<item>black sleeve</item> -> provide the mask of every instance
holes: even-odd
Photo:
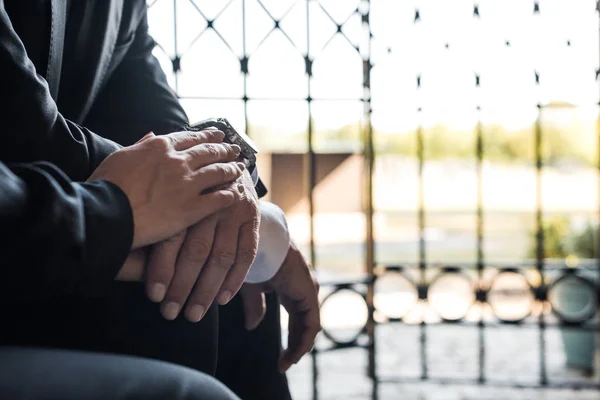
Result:
[[[30,162],[42,160],[52,162],[64,171],[71,179],[82,181],[86,179],[103,159],[119,147],[116,143],[96,135],[89,130],[67,120],[58,111],[57,106],[49,92],[47,82],[37,74],[34,65],[28,57],[22,42],[14,30],[4,5],[4,0],[0,0],[0,91],[0,115],[1,133],[0,160],[7,162]]]
[[[48,163],[18,164],[8,167],[0,163],[0,268],[2,272],[3,288],[0,292],[0,299],[36,298],[71,293],[100,293],[112,282],[122,266],[130,250],[133,238],[133,217],[127,196],[115,185],[106,181],[96,181],[82,184],[72,183],[59,169]]]

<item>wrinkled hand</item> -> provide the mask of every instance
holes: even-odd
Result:
[[[279,296],[282,304],[289,314],[288,337],[288,347],[282,354],[279,365],[281,371],[284,372],[301,359],[303,355],[310,351],[317,334],[321,331],[319,303],[318,296],[319,286],[310,266],[292,241],[286,258],[280,269],[275,276],[268,281],[261,284],[250,285],[246,283],[241,292],[244,304],[246,329],[252,330],[256,328],[262,320],[266,311],[265,304],[264,292],[275,291]]]
[[[232,206],[201,221],[196,225],[168,240],[153,246],[146,272],[146,287],[148,296],[152,301],[161,302],[161,311],[165,319],[171,320],[176,318],[186,302],[185,315],[190,322],[198,322],[216,298],[220,304],[227,304],[239,290],[256,255],[258,244],[258,235],[260,218],[257,195],[249,173],[245,172],[235,183],[241,192],[241,199]]]
[[[226,184],[234,181],[241,176],[243,164],[234,162],[240,152],[239,146],[221,143],[224,137],[222,132],[214,130],[198,132],[179,132],[157,137],[150,133],[135,144],[117,151],[106,158],[93,173],[89,180],[100,179],[112,182],[121,188],[129,200],[133,215],[134,228],[133,249],[163,240],[196,223],[203,218],[232,205],[239,199],[239,193],[230,187],[222,188]],[[217,186],[220,190],[212,190]]]

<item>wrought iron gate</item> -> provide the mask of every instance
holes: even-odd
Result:
[[[238,101],[249,135],[253,134],[248,118],[249,103],[256,101],[286,102],[295,101],[305,103],[307,115],[305,154],[305,182],[309,219],[308,253],[314,265],[320,265],[316,251],[314,217],[315,212],[314,191],[317,184],[315,138],[312,106],[319,101],[357,101],[362,104],[360,153],[363,158],[363,210],[365,217],[364,278],[324,283],[330,289],[324,303],[343,291],[353,291],[363,298],[368,310],[367,322],[354,337],[342,340],[326,329],[324,333],[330,345],[317,346],[313,352],[313,397],[318,398],[318,373],[317,360],[321,353],[354,347],[363,347],[368,358],[368,375],[373,381],[373,398],[377,396],[377,385],[382,382],[417,381],[551,387],[585,387],[600,388],[600,383],[592,381],[556,381],[549,379],[547,368],[546,329],[557,326],[599,332],[598,309],[600,287],[600,259],[579,260],[576,266],[546,258],[545,212],[543,201],[545,159],[544,148],[545,133],[543,115],[551,106],[539,97],[532,141],[533,155],[531,165],[535,174],[535,256],[532,260],[505,264],[486,260],[485,239],[486,218],[484,197],[486,150],[486,130],[479,117],[486,107],[480,100],[482,87],[489,81],[486,75],[474,69],[469,86],[474,93],[473,110],[477,120],[472,150],[476,185],[474,213],[476,252],[473,263],[432,263],[428,257],[427,222],[428,215],[424,179],[427,147],[424,126],[418,122],[414,135],[417,162],[418,204],[416,211],[418,226],[418,258],[416,262],[385,264],[377,261],[374,214],[377,210],[373,199],[377,133],[372,125],[372,72],[377,63],[372,56],[374,43],[384,48],[383,54],[393,52],[394,48],[379,41],[371,22],[371,9],[377,4],[396,0],[348,0],[354,7],[350,13],[334,15],[325,0],[300,0],[277,2],[262,0],[235,0],[212,2],[196,0],[148,0],[150,11],[160,6],[170,14],[155,17],[174,19],[168,23],[174,28],[166,43],[157,36],[159,58],[165,61],[166,72],[174,88],[183,100]],[[377,369],[377,350],[376,331],[380,323],[405,323],[405,314],[385,315],[375,304],[377,282],[389,278],[403,280],[416,294],[416,307],[426,307],[433,287],[450,278],[472,289],[472,301],[461,315],[438,315],[439,321],[431,323],[423,317],[419,323],[420,375],[412,378],[388,377]],[[215,33],[237,60],[241,73],[238,95],[226,96],[208,95],[185,88],[180,80],[185,58],[195,42],[208,32]],[[305,88],[302,96],[254,97],[248,87],[251,60],[264,41],[276,33],[288,42],[303,62]],[[537,381],[530,383],[499,381],[486,369],[486,331],[507,325],[536,330],[538,334],[539,374]],[[431,377],[428,358],[429,333],[442,323],[477,328],[478,374],[472,379]],[[313,91],[313,68],[322,50],[334,39],[346,41],[361,59],[362,89],[358,96],[321,97]],[[518,284],[520,294],[529,293],[530,307],[518,315],[503,315],[494,296],[511,294],[504,284],[505,279]],[[587,295],[588,304],[574,314],[561,309],[553,294],[562,285],[574,285]],[[253,50],[247,44],[248,24],[246,7],[251,4],[262,9],[269,22]],[[429,78],[427,72],[417,70],[412,72],[397,71],[409,75],[416,91],[413,111],[420,122],[428,106],[420,101],[420,92]],[[219,28],[219,21],[227,10],[236,7],[240,37],[235,45]],[[320,48],[313,49],[312,9],[318,9],[320,17],[330,20],[330,35],[320,38]],[[182,6],[201,27],[183,46],[178,35]],[[398,23],[427,24],[428,15],[418,6],[410,10],[410,18],[397,18]],[[477,1],[468,5],[469,18],[485,22],[486,15]],[[525,2],[533,19],[544,14],[544,0]],[[534,67],[528,71],[530,83],[539,89],[547,77]],[[305,37],[289,34],[284,22],[299,15],[302,20],[296,27]],[[361,33],[352,37],[346,33],[346,26],[360,21]],[[508,38],[501,44],[507,49],[513,48],[520,38]],[[449,40],[438,44],[450,52],[456,44]],[[466,313],[477,309],[479,317],[466,318]],[[561,46],[568,48],[577,44],[568,39]],[[600,156],[596,157],[596,171],[600,174]],[[209,59],[210,63],[219,63],[219,59]],[[597,234],[595,248],[600,248]],[[600,155],[600,139],[596,151]]]

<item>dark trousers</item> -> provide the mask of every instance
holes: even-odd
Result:
[[[255,331],[249,332],[244,329],[244,319],[242,301],[237,295],[227,306],[210,308],[203,320],[194,324],[180,317],[174,321],[165,321],[160,314],[158,306],[147,299],[140,283],[115,283],[110,292],[100,298],[69,297],[50,300],[13,304],[3,307],[3,319],[6,325],[0,331],[0,344],[49,347],[138,356],[179,364],[215,376],[245,400],[285,400],[290,398],[286,377],[277,370],[281,339],[278,298],[272,294],[267,296],[267,314],[265,320]]]
[[[180,400],[240,400],[232,392],[214,378],[203,373],[169,363],[133,357],[61,350],[0,347],[0,398],[14,400]]]

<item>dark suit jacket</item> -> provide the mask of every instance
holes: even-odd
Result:
[[[149,131],[161,134],[179,130],[189,122],[177,98],[171,89],[157,60],[152,54],[155,43],[149,35],[145,0],[0,0],[0,162],[22,162],[47,161],[57,166],[73,181],[84,181],[102,160],[121,145],[133,144]],[[113,234],[117,229],[108,230],[100,224],[92,237],[110,241],[120,240],[130,244],[132,239]],[[107,269],[116,273],[119,260],[106,257]],[[125,218],[119,231],[132,232],[131,221]],[[53,251],[54,242],[37,249],[41,254]],[[265,192],[261,182],[257,188],[261,196]],[[123,243],[113,243],[118,249]]]
[[[2,145],[0,149],[0,160],[21,162],[43,160],[52,162],[64,171],[74,180],[85,180],[102,160],[118,147],[113,141],[126,145],[135,141],[151,129],[156,133],[172,131],[187,123],[187,118],[171,90],[157,61],[151,54],[154,43],[148,34],[145,0],[72,0],[67,13],[67,0],[0,0],[0,119],[2,123]]]
[[[130,221],[132,217],[127,196],[116,186],[109,182],[99,181],[79,184],[71,182],[60,170],[48,163],[25,164],[6,166],[0,162],[0,245],[0,266],[7,283],[0,293],[0,299],[14,301],[32,300],[42,293],[47,295],[84,292],[97,292],[102,284],[111,281],[119,270],[131,247],[132,230]],[[102,238],[102,232],[112,232],[111,238]]]
[[[158,134],[177,130],[187,123],[187,118],[176,97],[171,90],[157,61],[151,54],[154,43],[148,32],[145,0],[0,0],[0,162],[31,162],[43,160],[53,163],[74,181],[84,181],[104,158],[120,147],[115,142],[125,145],[132,144],[150,130]],[[76,218],[63,218],[60,207],[47,207],[45,202],[50,192],[40,192],[40,198],[29,199],[29,210],[38,209],[38,229],[49,230],[58,221],[62,221],[62,229],[56,229],[54,240],[43,242],[36,239],[40,231],[14,226],[18,234],[11,238],[3,236],[2,241],[16,245],[10,256],[0,256],[0,267],[17,262],[19,253],[23,253],[22,266],[27,269],[36,260],[23,254],[33,249],[41,258],[46,254],[57,272],[57,277],[31,275],[58,281],[68,271],[74,272],[73,279],[80,275],[69,267],[64,267],[54,256],[67,248],[73,248],[65,262],[70,265],[80,264],[80,268],[90,270],[81,274],[91,279],[101,278],[85,263],[92,257],[108,271],[96,285],[107,284],[112,280],[127,255],[120,249],[131,244],[132,218],[122,218],[113,225],[89,219],[85,229],[81,230],[81,221]],[[105,241],[103,252],[83,251],[78,241]],[[128,215],[129,205],[112,201],[111,206],[124,208],[113,212],[118,215]],[[55,199],[57,205],[73,200],[68,192],[62,191],[63,199]],[[81,202],[73,205],[79,214],[85,213]],[[68,292],[72,285],[54,286]],[[87,237],[74,239],[84,231]],[[40,288],[52,286],[40,283]],[[100,196],[98,202],[108,200]]]

